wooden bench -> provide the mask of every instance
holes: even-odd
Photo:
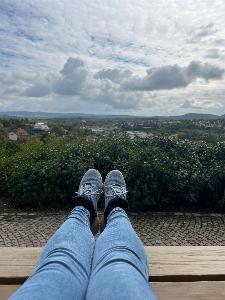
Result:
[[[159,300],[173,300],[177,299],[182,300],[196,299],[219,300],[225,299],[225,247],[185,247],[181,246],[163,247],[154,246],[152,247],[145,247],[149,257],[152,287]],[[42,248],[0,248],[0,299],[4,300],[23,283],[26,278],[32,274],[40,252]]]

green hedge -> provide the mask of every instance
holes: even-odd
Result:
[[[126,136],[109,136],[93,141],[78,140],[67,142],[60,139],[48,137],[42,141],[38,140],[31,141],[24,145],[17,146],[10,144],[0,146],[0,196],[5,198],[16,207],[30,207],[37,208],[64,207],[69,205],[73,194],[78,188],[81,177],[85,171],[91,168],[97,168],[102,174],[104,178],[111,169],[120,169],[125,176],[129,192],[128,196],[132,210],[156,211],[193,211],[204,210],[220,212],[225,212],[225,143],[218,143],[213,145],[202,142],[190,142],[186,141],[174,142],[162,138],[129,140]]]

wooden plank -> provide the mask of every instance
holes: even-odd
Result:
[[[157,247],[146,247],[146,251],[149,259],[150,265],[151,281],[157,281],[157,277],[161,277],[161,280],[171,281],[172,279],[176,280],[176,277],[179,276],[181,281],[192,280],[225,280],[225,247],[215,246],[195,246],[191,247],[183,246],[176,246],[166,247],[161,246]]]
[[[9,296],[13,294],[13,292],[15,292],[20,285],[0,285],[0,300],[6,300],[10,297]]]
[[[180,283],[172,282],[153,282],[151,285],[158,299],[159,300],[169,300],[167,299],[176,300],[201,300],[205,299],[210,300],[225,300],[225,282],[184,282]],[[18,285],[0,285],[0,299],[5,300],[20,286]]]
[[[158,300],[195,300],[225,300],[225,282],[218,281],[216,282],[211,281],[209,282],[205,281],[203,282],[180,282],[179,283],[175,282],[156,282],[152,283],[152,287]]]
[[[151,278],[151,281],[183,281],[216,280],[225,281],[225,247],[216,247],[218,246],[206,247],[179,247],[181,246],[163,247],[154,246],[145,248],[149,257]],[[11,282],[11,284],[21,283],[26,278],[31,275],[34,270],[41,248],[0,248],[0,284]]]
[[[35,247],[28,248],[18,247],[20,248],[8,247],[2,247],[0,250],[0,284],[10,283],[12,284],[21,283],[29,276],[33,273],[36,264],[42,248],[33,248]]]

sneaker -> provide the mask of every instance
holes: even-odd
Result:
[[[97,203],[99,199],[102,192],[102,187],[103,187],[101,174],[97,170],[93,169],[89,169],[84,175],[81,180],[75,201],[76,205],[81,205],[88,209],[90,213],[90,219],[91,229],[94,235],[95,234],[97,233],[99,228],[99,224],[97,214]]]
[[[107,218],[110,213],[115,207],[119,207],[123,208],[127,213],[128,209],[128,202],[126,198],[127,191],[126,188],[126,184],[123,176],[121,172],[117,170],[113,170],[108,173],[105,180],[104,187],[105,201],[104,222],[105,224],[101,223],[101,228],[102,230],[107,221]]]
[[[127,190],[126,189],[126,184],[124,178],[122,174],[119,170],[115,170],[111,171],[107,174],[104,185],[105,203],[105,208],[107,207],[110,201],[116,198],[126,199]]]

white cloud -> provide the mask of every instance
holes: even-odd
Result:
[[[121,83],[121,81],[131,76],[132,74],[133,73],[129,70],[125,69],[120,69],[117,68],[113,69],[105,69],[101,70],[95,74],[95,78],[98,79],[108,79],[112,81],[113,82],[117,83]]]
[[[208,49],[204,57],[210,59],[218,59],[220,60],[225,58],[225,56],[224,51],[218,48],[210,48],[212,49]]]
[[[2,77],[0,73],[0,109],[36,109],[68,111],[80,109],[85,112],[92,112],[94,107],[99,112],[127,112],[137,114],[169,114],[172,109],[178,112],[188,98],[192,99],[194,94],[200,98],[211,88],[215,91],[225,84],[220,72],[225,68],[224,55],[224,47],[225,21],[224,16],[225,2],[221,0],[210,1],[194,0],[187,1],[173,0],[164,1],[132,0],[117,1],[111,0],[100,1],[76,0],[22,0],[0,0],[0,64]],[[205,102],[200,100],[200,104],[209,112],[216,112],[218,106],[207,106]],[[210,93],[208,101],[217,103],[216,93]],[[190,65],[191,61],[199,61],[191,74]],[[171,108],[170,97],[177,99]],[[162,92],[162,89],[178,88],[175,95],[174,89]],[[70,57],[80,57],[76,60],[67,61]],[[124,91],[124,81],[129,89]],[[152,90],[157,90],[153,99]],[[202,83],[199,78],[209,80]],[[220,103],[225,101],[219,96]]]
[[[87,87],[88,72],[84,66],[84,62],[81,59],[77,58],[69,58],[65,64],[62,70],[60,71],[61,75],[55,83],[54,86],[54,92],[61,95],[78,95],[82,93]]]
[[[148,69],[147,73],[144,77],[134,76],[128,79],[124,84],[124,88],[131,90],[143,90],[147,91],[158,90],[181,88],[187,87],[189,85],[198,78],[202,78],[208,81],[211,79],[218,80],[222,79],[225,70],[215,66],[208,64],[202,64],[198,62],[192,62],[186,67],[181,67],[177,65],[159,67],[159,68]]]

